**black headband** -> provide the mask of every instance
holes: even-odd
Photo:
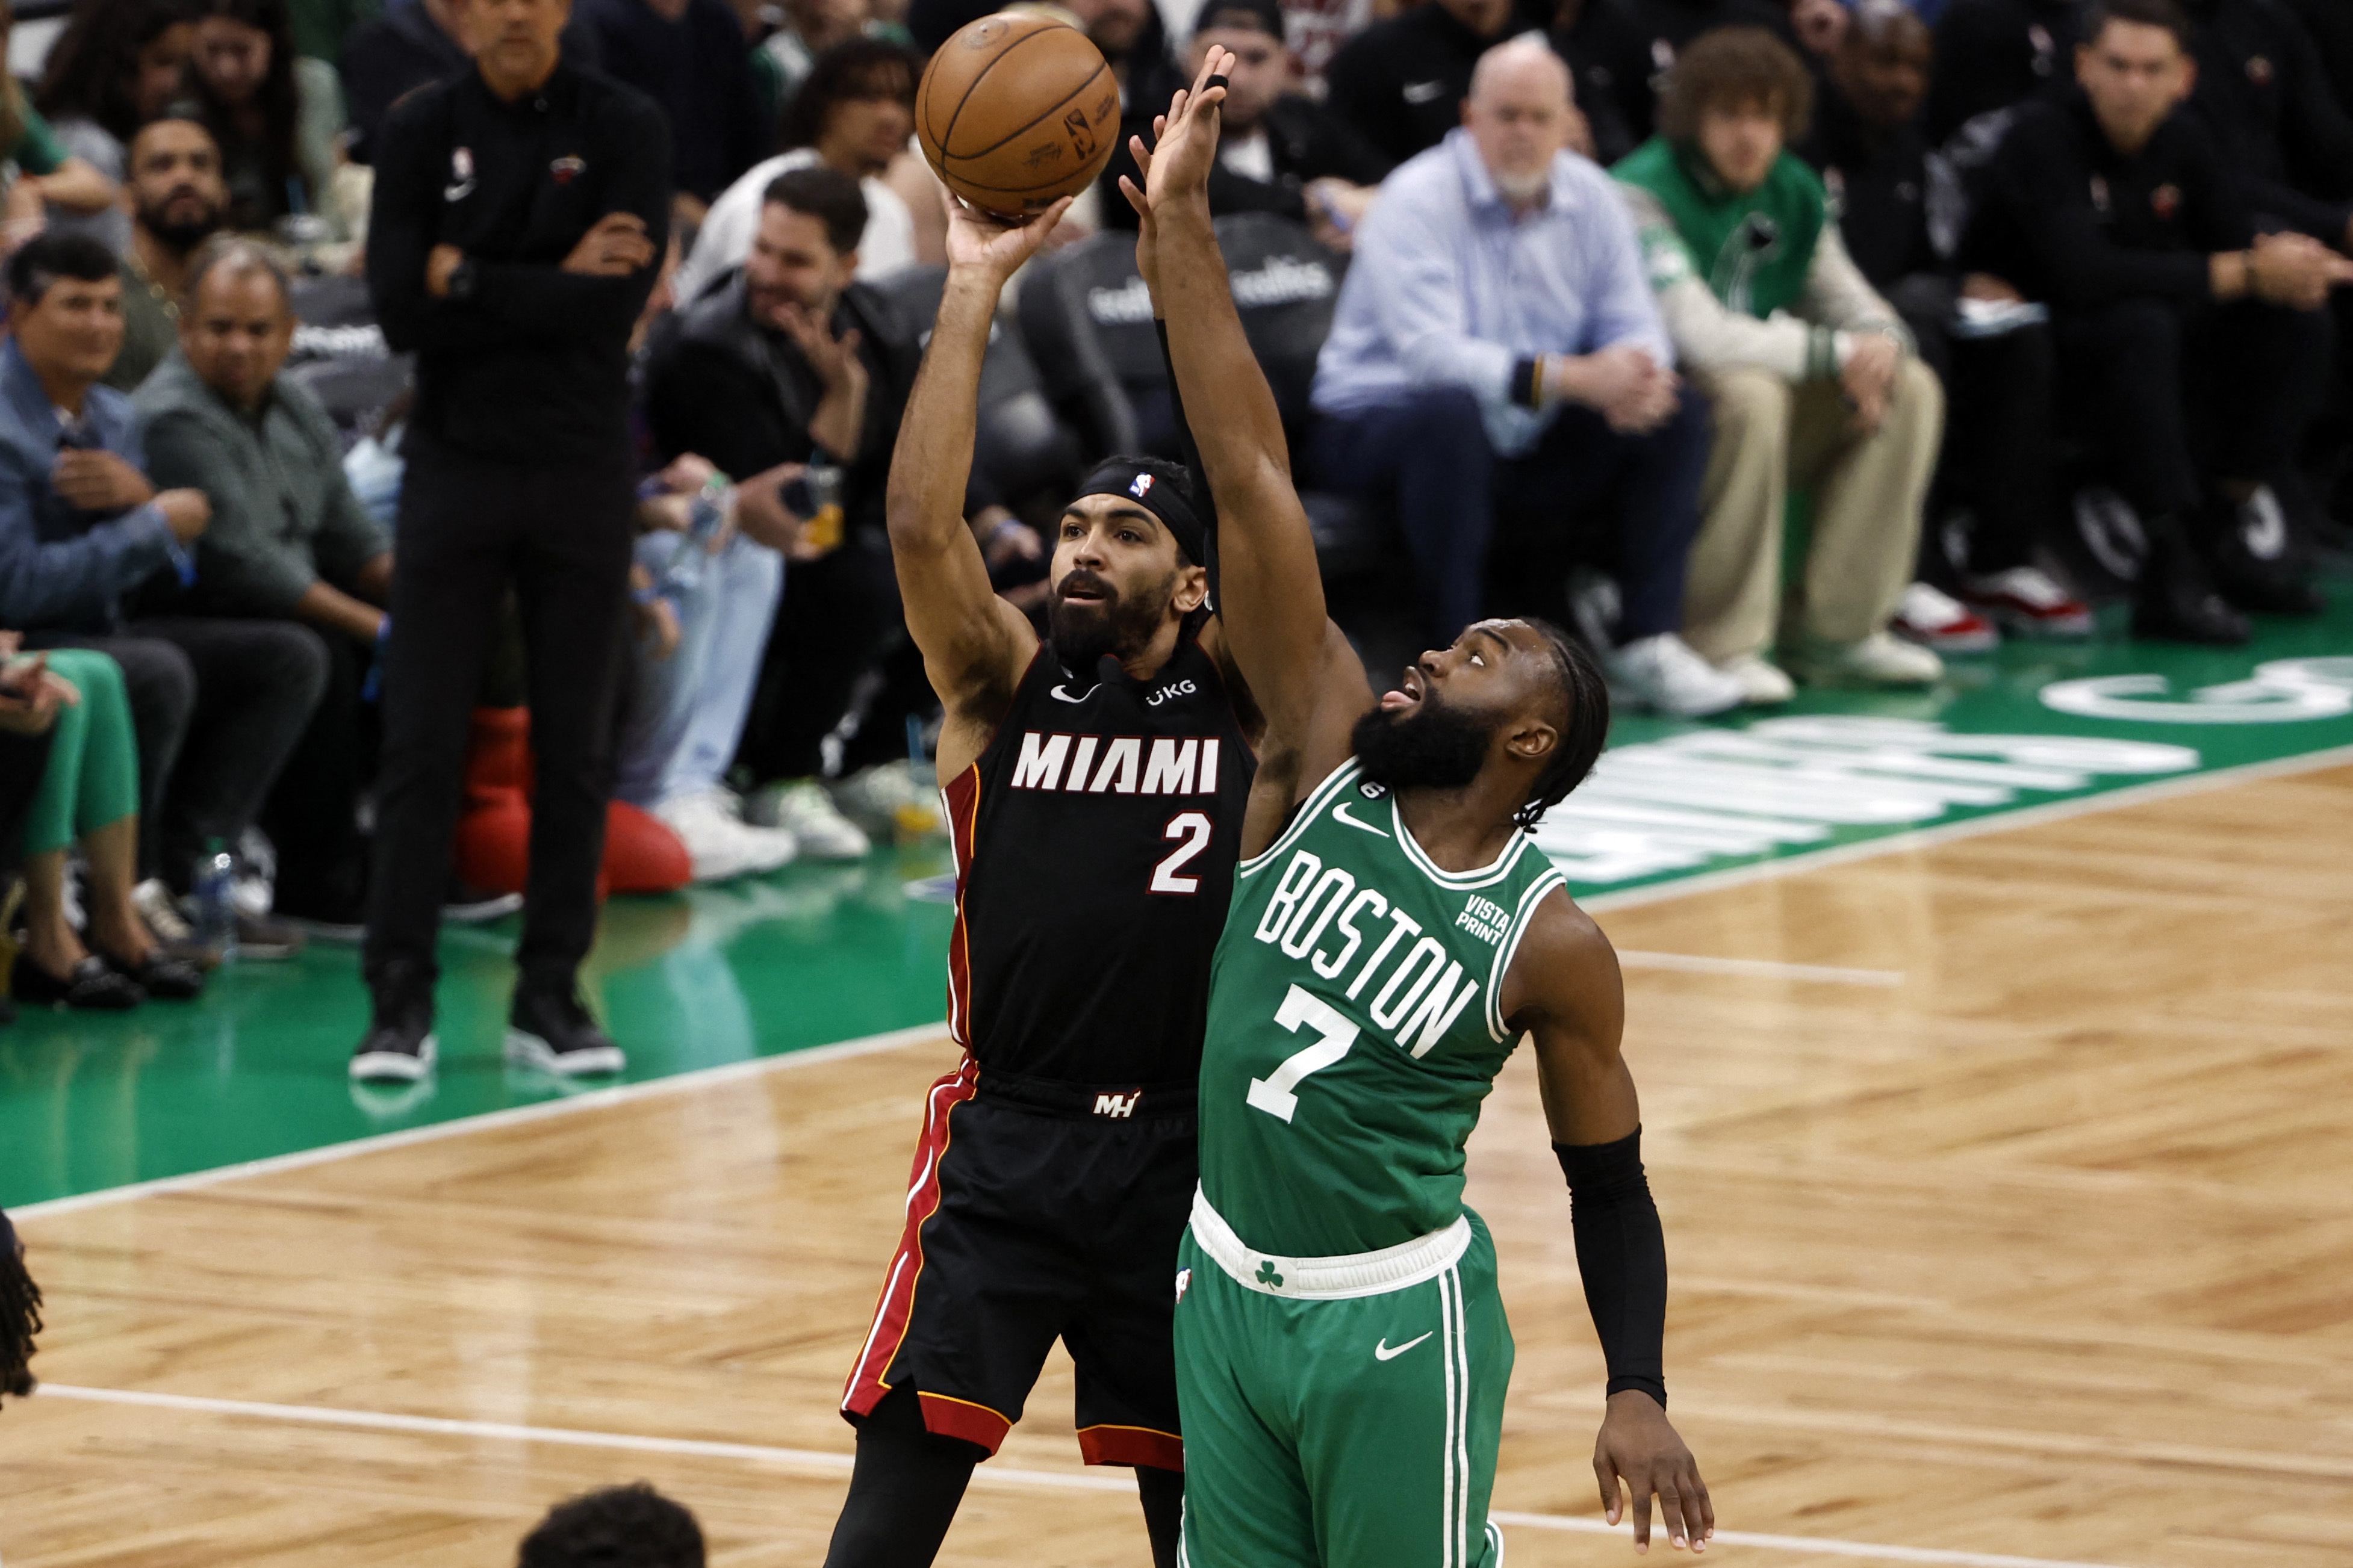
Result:
[[[1187,564],[1205,564],[1206,542],[1204,527],[1183,494],[1158,475],[1133,462],[1115,458],[1104,461],[1080,487],[1074,500],[1095,495],[1116,496],[1139,505],[1153,514],[1170,533]]]

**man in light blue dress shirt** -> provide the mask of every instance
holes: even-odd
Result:
[[[1682,593],[1710,435],[1705,405],[1680,383],[1625,206],[1602,170],[1568,149],[1575,121],[1567,68],[1534,36],[1498,46],[1481,59],[1461,127],[1392,174],[1364,224],[1312,394],[1319,416],[1308,456],[1318,484],[1394,504],[1422,584],[1424,616],[1440,640],[1486,613],[1562,615],[1562,585],[1572,561],[1591,560],[1617,576],[1622,602],[1617,647],[1601,650],[1624,696],[1682,715],[1721,711],[1740,700],[1737,688],[1681,642]]]

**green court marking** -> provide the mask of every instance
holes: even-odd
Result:
[[[2353,578],[2330,583],[2335,608],[2314,621],[2266,621],[2253,648],[2210,652],[2129,643],[2115,626],[2084,645],[2011,643],[1991,656],[1956,659],[1942,689],[1911,697],[1809,692],[1778,714],[1702,725],[1624,717],[1597,778],[1547,821],[1542,839],[1582,897],[1623,892],[2137,786],[2353,745]],[[563,1097],[562,1085],[503,1067],[499,1054],[517,922],[444,936],[440,1066],[429,1088],[412,1096],[352,1089],[343,1065],[366,1017],[355,952],[318,948],[291,963],[237,965],[200,1003],[107,1017],[41,1012],[0,1033],[0,1205],[17,1205],[285,1154]],[[940,1020],[949,910],[909,896],[906,884],[948,869],[944,846],[879,852],[861,866],[794,866],[770,877],[668,899],[617,900],[607,910],[587,981],[632,1062],[625,1081],[644,1081]]]

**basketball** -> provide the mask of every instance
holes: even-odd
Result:
[[[981,210],[1009,218],[1034,214],[1084,188],[1101,174],[1117,143],[1120,109],[1119,87],[1100,52],[1082,31],[1039,16],[992,15],[964,26],[934,54],[917,89],[915,119],[919,141],[934,171],[953,193]]]

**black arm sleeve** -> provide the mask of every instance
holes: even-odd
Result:
[[[1206,559],[1201,563],[1208,574],[1210,608],[1218,608],[1218,516],[1213,494],[1185,412],[1178,389],[1165,320],[1155,316],[1155,324],[1168,376],[1172,412],[1177,437],[1179,453],[1193,488],[1196,511],[1204,528]]]
[[[1587,1300],[1606,1358],[1609,1394],[1637,1388],[1666,1405],[1662,1359],[1668,1274],[1662,1230],[1640,1156],[1640,1128],[1621,1141],[1598,1145],[1553,1145],[1571,1191],[1575,1247]]]

